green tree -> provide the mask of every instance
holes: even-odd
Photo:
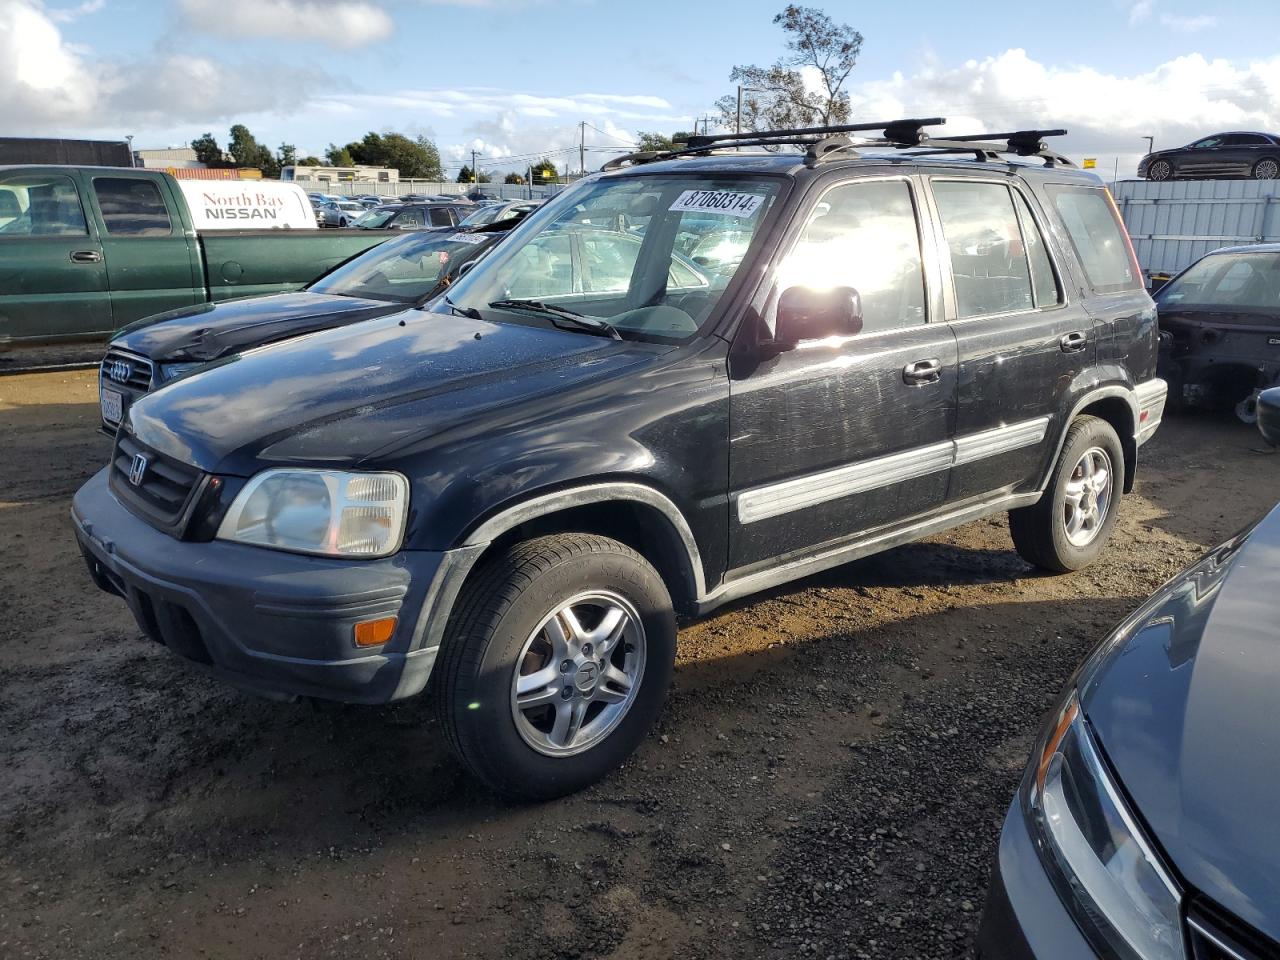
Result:
[[[255,168],[261,171],[264,177],[274,179],[279,177],[280,164],[270,148],[258,143],[246,126],[237,123],[230,130],[228,152],[234,166],[242,168]]]
[[[437,146],[428,138],[420,135],[416,140],[395,132],[381,134],[370,131],[360,141],[350,143],[340,149],[331,145],[329,155],[332,162],[339,166],[363,165],[395,168],[403,178],[437,180],[442,179],[443,171]]]
[[[190,146],[194,151],[199,162],[210,168],[218,168],[227,166],[224,154],[219,144],[209,131],[191,141]]]
[[[313,155],[309,155],[297,161],[297,165],[313,167],[325,165],[325,161]]]
[[[344,147],[340,147],[330,142],[325,154],[327,160],[330,165],[337,167],[351,167],[355,165],[355,160],[350,151],[350,147],[359,145],[353,144],[349,144]]]
[[[636,136],[637,151],[669,151],[675,148],[674,137],[656,132],[637,131]]]
[[[295,165],[297,164],[296,147],[290,144],[283,143],[278,147],[277,156],[280,167]]]
[[[784,32],[788,53],[769,66],[735,65],[729,80],[745,89],[742,103],[741,124],[744,131],[826,125],[847,122],[850,115],[850,100],[844,86],[860,54],[864,36],[847,24],[838,24],[821,9],[790,4],[772,20]],[[723,126],[733,129],[738,119],[738,99],[736,93],[717,100]],[[802,71],[807,71],[816,81],[816,89],[808,89]]]
[[[532,182],[536,185],[544,185],[558,182],[558,172],[553,161],[545,158],[534,163],[531,168]]]
[[[504,184],[513,185],[521,185],[525,184],[525,179],[519,172],[508,172],[504,178]]]

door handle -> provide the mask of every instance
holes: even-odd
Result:
[[[938,382],[941,377],[941,363],[936,357],[907,364],[903,369],[902,376],[904,383],[911,385],[921,385]]]
[[[70,253],[69,258],[71,262],[84,264],[101,262],[102,258],[102,254],[98,251],[94,250],[77,250]]]
[[[1077,331],[1065,335],[1060,338],[1060,347],[1063,352],[1068,353],[1081,352],[1087,344],[1087,334]]]

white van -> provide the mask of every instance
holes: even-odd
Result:
[[[271,181],[228,180],[181,180],[177,182],[189,207],[197,232],[262,228],[317,229],[317,221],[310,201],[300,185]]]

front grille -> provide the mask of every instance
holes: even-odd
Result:
[[[1187,915],[1188,936],[1193,960],[1280,960],[1280,945],[1211,904],[1202,900],[1193,904]]]
[[[201,485],[202,473],[195,468],[151,449],[129,434],[122,432],[116,438],[109,484],[117,497],[136,513],[156,527],[178,536],[187,517],[187,509]],[[145,463],[139,462],[138,457],[145,458]]]
[[[117,349],[109,349],[100,366],[101,381],[105,384],[113,384],[144,393],[151,389],[154,369],[151,361],[143,357]]]

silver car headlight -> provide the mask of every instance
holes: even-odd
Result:
[[[1114,956],[1138,960],[1184,960],[1185,954],[1180,918],[1181,893],[1134,818],[1109,773],[1080,710],[1076,695],[1072,693],[1034,756],[1035,767],[1027,781],[1027,807],[1040,854],[1064,901],[1083,929],[1108,946]]]
[[[407,517],[408,481],[399,473],[354,473],[315,469],[280,468],[267,470],[253,477],[238,495],[218,528],[217,538],[288,551],[336,557],[379,558],[395,552],[400,546]]]

